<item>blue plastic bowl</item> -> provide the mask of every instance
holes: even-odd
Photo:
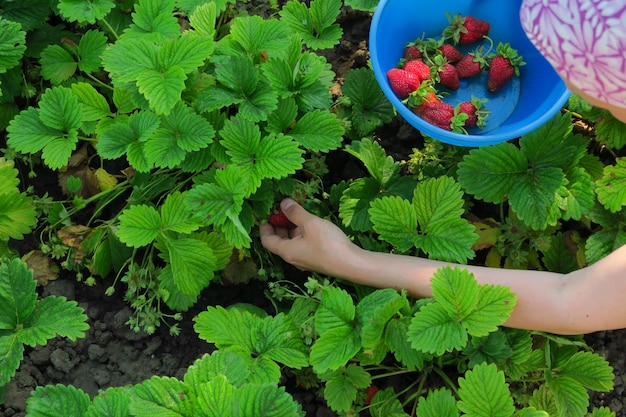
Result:
[[[527,38],[521,26],[519,15],[521,0],[380,0],[372,19],[369,38],[370,56],[376,78],[386,96],[404,119],[426,135],[450,144],[464,146],[479,146],[495,144],[517,138],[536,129],[546,122],[562,108],[570,94],[563,81],[549,63]],[[430,124],[414,114],[394,93],[385,75],[389,69],[396,67],[403,55],[405,44],[422,37],[439,38],[443,29],[450,24],[445,13],[469,15],[488,21],[491,25],[489,36],[495,42],[509,42],[522,56],[526,64],[520,68],[521,76],[497,93],[489,93],[486,89],[486,74],[479,80],[461,80],[461,88],[443,100],[454,105],[475,95],[489,98],[485,106],[491,112],[483,129],[473,128],[466,134],[447,131]],[[475,49],[475,45],[466,48]]]

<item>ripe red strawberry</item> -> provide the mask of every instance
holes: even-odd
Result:
[[[414,73],[419,77],[421,81],[424,81],[430,79],[431,73],[430,67],[422,60],[416,59],[418,60],[412,60],[408,61],[404,64],[402,69],[409,72]]]
[[[476,126],[478,118],[477,111],[476,107],[471,102],[467,101],[459,104],[459,113],[464,113],[468,115],[468,117],[464,124],[465,127],[471,127]]]
[[[496,92],[503,88],[515,75],[519,76],[519,66],[524,65],[523,58],[519,55],[517,50],[512,48],[509,43],[499,43],[496,48],[496,53],[491,56],[491,60],[489,64],[489,71],[487,85],[487,90],[491,92]]]
[[[484,105],[488,99],[482,99],[472,96],[472,100],[460,103],[455,110],[458,114],[463,113],[467,115],[467,117],[462,126],[467,128],[475,126],[482,128],[485,126],[487,117],[489,113],[488,111],[484,109]]]
[[[486,58],[486,54],[483,45],[474,51],[470,52],[463,56],[459,62],[455,65],[459,78],[467,78],[479,75],[483,69],[488,68],[488,64]]]
[[[289,229],[293,229],[297,226],[288,219],[280,207],[279,206],[276,213],[271,213],[268,218],[268,223],[275,227],[277,227]]]
[[[463,56],[461,52],[457,48],[451,44],[447,43],[443,43],[438,49],[446,59],[449,63],[453,64],[461,60]]]
[[[405,99],[420,86],[421,81],[418,75],[398,68],[392,68],[387,73],[387,77],[393,91],[401,99]]]
[[[434,102],[432,103],[425,103],[421,106],[415,109],[416,114],[429,123],[436,126],[449,131],[452,131],[451,122],[455,112],[454,107],[447,103],[443,102]]]
[[[364,400],[364,405],[368,406],[369,405],[371,404],[371,401],[376,393],[380,390],[379,389],[376,385],[373,384],[366,388],[365,393],[366,397]]]
[[[452,39],[455,44],[459,43],[465,45],[477,42],[482,41],[484,37],[488,35],[490,28],[490,23],[486,21],[478,19],[470,15],[465,16],[458,14],[451,16],[448,13],[448,19],[451,25],[444,29],[443,34],[446,39]]]
[[[414,44],[409,44],[405,47],[403,55],[405,59],[410,60],[420,59],[424,56],[423,55],[422,51]]]
[[[453,91],[459,90],[460,85],[460,81],[455,67],[452,64],[446,63],[439,68],[438,74],[439,78],[439,83],[443,86]]]

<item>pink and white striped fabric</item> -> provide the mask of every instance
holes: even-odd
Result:
[[[626,107],[626,0],[523,0],[520,15],[522,25],[529,38],[554,67],[560,75],[574,86],[593,97],[618,107]]]

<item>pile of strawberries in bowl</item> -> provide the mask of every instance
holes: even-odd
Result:
[[[405,45],[403,55],[396,67],[388,70],[386,76],[393,92],[412,112],[427,122],[444,130],[467,134],[467,128],[477,127],[481,129],[485,126],[489,113],[489,95],[498,92],[520,75],[520,67],[525,64],[521,55],[509,43],[495,42],[489,37],[490,23],[472,16],[459,14],[451,15],[446,13],[449,25],[443,28],[439,38],[420,38]],[[472,94],[470,99],[453,104],[446,101],[446,97],[463,87],[467,89],[486,92],[484,96],[476,96]],[[473,88],[472,84],[485,83],[479,88]]]
[[[515,139],[537,129],[561,111],[570,95],[564,82],[554,68],[529,39],[522,26],[520,16],[522,0],[448,0],[426,1],[404,0],[379,0],[372,18],[368,40],[371,64],[376,79],[384,95],[395,108],[397,115],[424,135],[452,145],[473,147],[491,145]],[[482,63],[480,75],[459,78],[459,87],[456,91],[442,85],[436,64],[443,65],[442,59],[448,60],[438,48],[451,49],[443,44],[449,44],[460,52],[463,56],[478,50],[488,64]],[[426,107],[419,108],[423,101],[440,101],[450,104],[457,114],[461,113],[461,102],[480,102],[476,120],[477,126],[468,128],[462,116],[440,127],[429,122],[415,112],[423,114]],[[518,51],[518,55],[526,64],[519,69],[519,76],[514,75],[500,90],[493,92],[488,90],[489,67],[497,66],[493,60],[500,50],[506,49],[505,44]],[[402,93],[403,99],[394,91],[387,74],[391,68],[402,69],[408,60],[423,60],[432,69],[430,81],[421,79],[417,89]],[[470,32],[468,16],[489,23],[488,39],[479,35],[478,41],[471,43],[461,43],[461,35],[465,39]],[[459,70],[460,61],[447,63]],[[446,114],[450,114],[450,106],[441,106]],[[416,50],[422,53],[421,58],[411,54]],[[457,24],[464,18],[463,28]],[[458,32],[458,42],[454,37]],[[427,81],[421,90],[423,81]]]

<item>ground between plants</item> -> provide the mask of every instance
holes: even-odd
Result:
[[[192,318],[211,305],[229,305],[237,303],[252,303],[273,313],[272,307],[264,293],[266,283],[255,281],[242,285],[222,286],[216,283],[207,288],[198,304],[184,316],[179,337],[170,337],[164,325],[152,336],[133,332],[125,323],[131,312],[120,291],[112,297],[105,296],[104,291],[113,281],[104,279],[93,287],[87,287],[67,273],[40,290],[42,296],[61,295],[78,302],[88,315],[90,328],[85,337],[74,342],[61,338],[53,339],[45,346],[28,349],[18,371],[7,387],[4,404],[0,405],[0,417],[16,417],[25,415],[25,403],[34,387],[50,384],[71,384],[93,396],[107,387],[136,384],[154,375],[182,377],[188,366],[203,354],[212,351],[213,347],[198,338],[192,327]],[[344,9],[339,19],[344,32],[341,42],[335,48],[324,53],[337,75],[337,81],[334,93],[339,94],[342,79],[350,69],[366,66],[368,58],[367,39],[371,18],[371,14]],[[619,417],[626,417],[624,394],[626,379],[626,360],[623,349],[626,344],[626,330],[593,333],[586,336],[587,343],[598,353],[606,357],[615,370],[616,379],[614,391],[607,393],[592,393],[591,400],[593,406],[608,406]],[[406,159],[413,147],[418,147],[421,139],[418,132],[398,118],[377,131],[377,137],[381,144],[395,160]],[[309,417],[331,417],[335,415],[315,393],[300,389],[292,378],[286,375],[284,385],[303,406]],[[328,181],[333,182],[342,179],[363,177],[360,166],[356,161],[346,163],[347,155],[339,151],[329,155],[328,163],[331,170]],[[38,189],[54,194],[58,193],[56,180],[42,186],[41,181],[55,176],[40,175],[32,181],[39,181]],[[25,251],[38,248],[35,239],[19,243],[26,246]],[[29,185],[27,175],[22,175],[23,180]]]

